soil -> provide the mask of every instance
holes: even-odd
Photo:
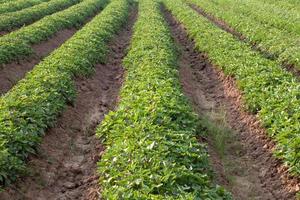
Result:
[[[131,13],[128,22],[109,44],[109,50],[108,59],[105,64],[97,64],[95,67],[95,73],[89,78],[80,77],[76,79],[77,97],[73,105],[68,106],[66,110],[58,119],[56,124],[47,131],[38,152],[37,156],[32,156],[29,160],[28,166],[31,170],[31,174],[23,178],[0,194],[0,199],[11,200],[64,200],[87,199],[91,200],[100,198],[97,171],[97,164],[104,150],[104,147],[95,136],[95,131],[96,127],[103,119],[106,113],[114,108],[118,100],[118,96],[119,90],[122,84],[124,71],[122,67],[122,60],[126,53],[126,49],[129,45],[132,32],[132,28],[138,11],[135,8]]]
[[[9,32],[4,31],[0,31],[0,36],[2,36],[8,33]]]
[[[274,60],[278,58],[278,55],[275,55],[260,47],[255,43],[251,42],[248,38],[241,33],[236,30],[224,21],[206,12],[201,8],[193,4],[190,4],[190,7],[196,11],[201,15],[205,17],[214,24],[223,30],[231,34],[239,40],[251,45],[252,49],[260,53],[266,58],[269,59]],[[286,61],[282,63],[282,67],[293,74],[293,75],[299,79],[300,77],[300,70],[293,64],[291,64]]]
[[[34,55],[27,58],[19,61],[15,61],[11,63],[2,65],[0,69],[0,94],[4,94],[5,93],[9,90],[20,80],[25,76],[27,72],[31,70],[36,65],[45,57],[54,50],[60,46],[68,39],[78,30],[74,28],[72,29],[67,29],[60,31],[53,37],[48,40],[32,46],[33,49],[35,54]]]
[[[214,138],[211,133],[207,138],[200,138],[208,142],[210,159],[216,177],[215,178],[216,183],[223,186],[233,194],[234,199],[241,200],[291,200],[296,198],[296,192],[299,191],[299,179],[290,176],[287,172],[287,168],[277,159],[271,154],[275,144],[270,139],[266,137],[266,133],[255,116],[245,111],[243,105],[241,92],[237,88],[235,81],[232,77],[227,76],[210,63],[206,54],[196,51],[193,41],[189,40],[186,32],[183,26],[175,20],[169,12],[163,9],[166,18],[171,30],[174,40],[179,48],[180,54],[179,63],[180,69],[179,71],[180,79],[184,93],[191,101],[195,111],[201,116],[216,126],[220,126],[220,129],[229,129],[226,136],[224,152],[221,155],[216,148]]]

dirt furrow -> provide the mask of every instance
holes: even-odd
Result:
[[[206,12],[201,8],[193,4],[189,4],[192,9],[193,9],[201,15],[205,17],[214,24],[223,30],[231,34],[241,41],[251,45],[253,50],[254,50],[260,53],[266,58],[269,59],[274,60],[278,58],[278,55],[275,55],[260,47],[256,43],[252,42],[244,35],[236,30],[227,23],[224,21]],[[300,70],[296,68],[293,64],[289,64],[288,62],[281,63],[283,68],[295,75],[295,77],[300,78]]]
[[[294,178],[290,177],[280,161],[274,158],[271,151],[275,144],[266,137],[266,133],[255,116],[244,111],[241,99],[241,94],[237,88],[234,79],[225,75],[209,62],[208,57],[203,53],[199,53],[194,49],[195,45],[188,37],[184,27],[177,22],[168,11],[162,9],[169,24],[174,39],[179,48],[180,54],[179,62],[180,68],[180,78],[184,93],[189,97],[195,109],[199,114],[209,136],[201,139],[208,141],[211,162],[216,175],[216,182],[229,190],[233,195],[235,199],[242,200],[252,199],[261,200],[286,200],[295,199],[295,194],[299,187],[299,181]]]
[[[133,24],[136,18],[137,10],[133,8],[128,22],[109,45],[109,52],[106,64],[97,64],[95,67],[95,72],[90,78],[77,78],[76,85],[78,93],[74,105],[70,105],[66,110],[59,118],[57,123],[51,128],[47,132],[36,156],[32,156],[29,160],[30,175],[20,180],[0,194],[0,199],[25,200],[62,200],[87,199],[91,200],[99,198],[99,183],[97,173],[97,162],[104,149],[104,147],[95,136],[95,129],[108,111],[114,108],[118,100],[118,93],[122,84],[124,71],[122,67],[122,60],[126,53],[126,49],[130,42]]]

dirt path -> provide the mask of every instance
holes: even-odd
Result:
[[[266,58],[268,59],[275,60],[278,58],[278,55],[275,55],[260,47],[255,43],[251,42],[247,37],[230,26],[229,24],[222,20],[206,12],[201,8],[193,4],[189,4],[191,8],[198,12],[198,13],[206,18],[214,24],[223,30],[231,34],[241,41],[251,45],[253,50],[254,50],[260,53]],[[282,67],[293,74],[294,74],[294,76],[300,79],[300,70],[298,69],[293,65],[286,62],[282,63]]]
[[[30,176],[26,177],[0,194],[0,200],[53,200],[98,199],[98,177],[96,172],[97,166],[96,164],[104,148],[95,137],[95,129],[109,110],[113,109],[117,101],[118,93],[123,81],[123,75],[122,60],[126,53],[126,49],[129,44],[132,32],[132,27],[135,20],[137,11],[133,10],[127,25],[126,25],[109,45],[110,52],[106,64],[99,64],[95,66],[96,73],[91,78],[77,78],[76,83],[78,94],[77,98],[73,106],[69,106],[59,119],[56,125],[47,131],[40,148],[37,156],[30,159],[29,166],[32,171]]]
[[[209,63],[207,56],[194,50],[194,43],[188,39],[187,35],[183,27],[173,19],[169,12],[163,10],[172,32],[172,34],[180,50],[180,77],[184,92],[188,96],[205,125],[210,135],[206,138],[201,139],[209,142],[209,153],[211,157],[211,162],[216,175],[216,182],[221,185],[225,186],[233,195],[236,200],[286,200],[295,199],[295,193],[299,188],[299,180],[295,180],[288,176],[286,169],[282,167],[281,163],[272,156],[271,150],[274,145],[269,139],[265,137],[266,134],[254,116],[243,111],[240,92],[236,88],[234,79],[226,76]]]

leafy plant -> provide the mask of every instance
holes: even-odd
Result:
[[[49,38],[59,31],[64,29],[73,27],[77,27],[84,22],[91,16],[99,10],[104,8],[108,1],[106,0],[86,0],[82,2],[71,7],[67,9],[45,17],[37,22],[6,35],[0,38],[0,64],[8,63],[14,60],[20,59],[30,55],[33,53],[31,46]]]
[[[208,54],[209,58],[215,65],[223,70],[227,75],[234,76],[238,84],[239,89],[243,92],[243,97],[249,110],[258,116],[270,136],[277,144],[275,154],[285,162],[289,167],[291,172],[298,175],[300,174],[300,139],[300,84],[292,74],[282,69],[280,65],[273,61],[265,58],[257,52],[252,50],[251,46],[237,40],[230,34],[220,29],[203,17],[180,0],[164,0],[164,4],[172,13],[185,27],[189,35],[194,40],[197,49]]]
[[[8,12],[12,12],[16,11],[29,7],[39,4],[43,2],[46,2],[50,0],[15,0],[17,1],[12,1],[1,4],[0,5],[0,14],[6,13]]]
[[[200,144],[196,138],[196,130],[198,123],[197,116],[193,112],[187,100],[181,92],[178,75],[176,54],[170,32],[160,12],[160,5],[157,1],[147,0],[140,0],[139,5],[139,16],[134,28],[134,33],[130,50],[124,61],[127,76],[120,94],[121,101],[117,110],[108,114],[97,130],[97,134],[106,144],[107,148],[98,165],[102,190],[101,194],[104,199],[211,199],[230,199],[229,194],[222,188],[211,183],[211,179],[207,153],[204,144]]]
[[[16,179],[25,169],[25,161],[29,154],[34,153],[46,129],[54,124],[57,117],[64,109],[67,103],[73,101],[76,95],[73,79],[76,76],[90,74],[93,70],[93,65],[99,62],[104,62],[107,49],[107,43],[119,29],[126,19],[128,11],[128,3],[125,1],[120,1],[116,0],[111,3],[97,16],[60,47],[47,57],[30,72],[16,85],[6,94],[0,98],[0,181],[1,185],[5,185]]]
[[[202,8],[208,13],[213,15],[222,20],[223,20],[236,30],[245,36],[247,41],[252,44],[253,44],[282,63],[286,63],[294,65],[300,69],[300,24],[295,22],[300,20],[299,12],[292,12],[293,11],[285,12],[281,11],[277,7],[269,5],[264,6],[262,1],[257,2],[250,0],[242,1],[238,2],[230,0],[211,1],[209,0],[185,0]],[[272,13],[268,11],[272,9]],[[295,15],[289,16],[292,13]]]
[[[64,9],[79,2],[83,0],[50,0],[52,1],[42,3],[31,7],[20,10],[15,12],[7,13],[0,15],[1,20],[0,23],[0,31],[9,31],[15,28],[20,27],[26,24],[26,25],[40,19],[45,16],[56,12]]]

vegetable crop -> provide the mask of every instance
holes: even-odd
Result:
[[[80,2],[82,0],[50,0],[52,1],[42,3],[19,11],[4,14],[0,15],[0,31],[9,31],[15,28],[30,24],[37,20],[41,19],[43,17],[64,9],[70,6]]]
[[[77,27],[85,21],[100,9],[104,8],[107,4],[107,0],[86,0],[82,2],[71,7],[67,9],[45,17],[39,21],[15,31],[0,38],[0,64],[8,63],[15,60],[27,57],[33,53],[31,46],[32,44],[36,44],[42,41],[47,39],[52,36],[59,31],[66,28]]]
[[[99,62],[104,62],[108,42],[125,21],[128,10],[128,2],[119,0],[113,0],[104,10],[66,42],[40,63],[6,94],[0,98],[0,181],[2,185],[7,184],[16,179],[25,169],[25,161],[30,153],[34,153],[37,146],[46,129],[54,123],[57,117],[64,109],[66,105],[74,100],[76,93],[73,80],[74,76],[87,75],[93,71],[93,65]]]
[[[277,144],[275,152],[278,157],[281,158],[294,174],[300,174],[300,84],[294,76],[280,67],[276,62],[265,58],[257,52],[252,50],[250,46],[237,40],[230,34],[220,29],[203,17],[180,0],[165,0],[164,3],[176,18],[179,21],[185,26],[189,35],[195,42],[196,48],[200,51],[207,53],[211,61],[228,75],[234,76],[237,81],[239,87],[243,93],[243,96],[248,109],[257,115],[266,129],[270,137],[274,139]]]
[[[127,71],[127,76],[120,97],[121,101],[117,111],[109,113],[97,130],[98,136],[104,140],[107,148],[99,163],[99,171],[101,179],[102,197],[106,199],[187,199],[230,199],[229,195],[221,187],[212,186],[207,154],[204,144],[200,144],[196,139],[197,129],[197,117],[192,111],[187,99],[183,96],[179,82],[177,67],[177,58],[170,33],[160,11],[160,5],[157,1],[147,0],[140,0],[139,5],[139,16],[134,28],[134,33],[130,50],[124,61],[124,65]]]
[[[237,31],[245,36],[249,43],[256,46],[260,49],[266,52],[281,63],[295,65],[295,67],[300,69],[300,40],[299,36],[300,32],[300,25],[297,21],[296,17],[294,18],[296,22],[294,24],[290,25],[280,18],[282,21],[268,20],[268,23],[263,22],[259,22],[252,14],[244,14],[241,11],[246,9],[246,12],[250,12],[246,8],[236,3],[232,3],[232,6],[227,6],[230,8],[226,9],[227,3],[221,3],[224,1],[218,1],[218,3],[208,0],[188,0],[186,1],[191,2],[199,6],[207,12],[223,20],[227,23]],[[262,12],[261,18],[274,18],[273,14],[269,14],[266,12]],[[276,23],[277,27],[273,25]],[[278,28],[278,26],[282,27],[284,28]]]
[[[1,4],[0,5],[0,14],[6,13],[8,12],[12,12],[16,11],[29,7],[39,4],[43,2],[46,2],[50,0],[16,0],[14,1],[9,2]]]

